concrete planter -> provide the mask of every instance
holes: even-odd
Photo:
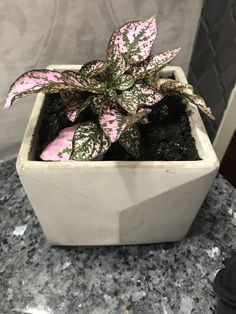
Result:
[[[24,137],[17,161],[17,169],[23,185],[47,238],[52,244],[67,245],[113,245],[179,241],[185,236],[195,217],[201,205],[218,170],[218,161],[207,135],[197,108],[193,104],[188,104],[192,112],[189,118],[193,134],[199,154],[202,160],[196,161],[141,161],[133,161],[43,162],[34,160],[34,156],[41,113],[45,97],[41,92],[37,97]],[[181,67],[167,67],[162,73],[164,77],[173,71],[178,81],[187,82]],[[70,65],[51,66],[48,68],[57,70],[70,69],[78,70],[80,66]]]

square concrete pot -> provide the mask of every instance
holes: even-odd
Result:
[[[115,245],[179,241],[185,236],[193,221],[203,201],[218,170],[219,163],[206,132],[197,108],[192,104],[188,105],[192,113],[189,118],[197,149],[202,160],[194,161],[94,161],[49,162],[35,161],[35,155],[39,125],[45,98],[44,94],[40,93],[37,97],[24,137],[17,161],[17,169],[25,190],[39,220],[47,239],[53,244],[64,245]],[[173,72],[178,81],[186,82],[186,78],[181,68],[177,67],[168,67],[162,72],[162,76],[167,76]],[[69,69],[78,70],[81,66],[71,65],[49,66],[49,68],[59,70]]]

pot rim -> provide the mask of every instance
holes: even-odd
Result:
[[[37,141],[37,134],[41,114],[45,98],[45,93],[38,93],[36,100],[33,107],[23,139],[17,160],[17,167],[44,168],[88,168],[92,167],[102,168],[106,167],[109,168],[114,167],[151,168],[156,167],[166,169],[189,168],[214,168],[219,167],[219,162],[208,136],[197,107],[188,101],[188,109],[191,113],[189,118],[192,134],[195,140],[196,147],[200,156],[201,160],[191,161],[68,161],[64,162],[52,161],[38,161],[34,160],[34,153]],[[164,70],[160,71],[160,76],[165,77],[171,74],[175,75],[176,79],[184,83],[187,83],[186,77],[181,67],[177,66],[167,66]],[[82,65],[49,65],[46,69],[55,70],[79,70]]]

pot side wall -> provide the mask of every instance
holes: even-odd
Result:
[[[37,140],[37,129],[44,98],[42,94],[37,98],[24,138],[17,162],[17,169],[26,192],[48,240],[53,244],[66,245],[113,245],[179,241],[185,236],[201,205],[218,170],[218,161],[204,129],[199,113],[194,105],[190,105],[192,112],[190,119],[192,131],[202,160],[198,161],[166,162],[155,161],[145,162],[100,161],[78,162],[42,162],[30,160],[31,152]],[[184,74],[178,67],[168,67],[166,71],[173,71],[179,80],[186,81]],[[51,68],[63,69],[67,66],[52,66]]]

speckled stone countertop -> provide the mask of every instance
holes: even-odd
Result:
[[[224,258],[229,257],[236,248],[236,216],[235,201],[236,191],[221,176],[217,177],[187,237],[180,243],[119,247],[51,247],[46,241],[31,206],[15,171],[15,159],[0,163],[0,313],[67,314],[81,313],[96,314],[122,314],[126,313],[133,314],[187,314],[191,313],[202,314],[215,313],[216,299],[212,286],[213,280],[218,269],[222,267]]]

